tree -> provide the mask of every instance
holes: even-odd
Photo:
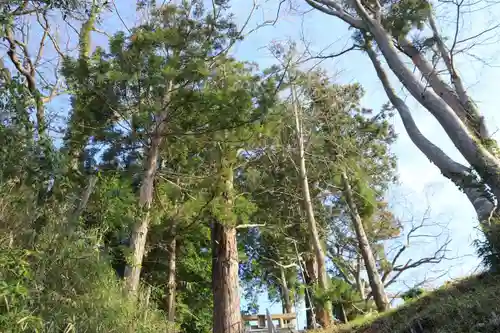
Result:
[[[332,158],[332,165],[335,170],[337,180],[329,184],[325,184],[321,187],[332,197],[339,195],[336,184],[340,187],[347,204],[346,209],[350,216],[359,249],[364,261],[370,284],[379,311],[385,311],[388,307],[388,300],[376,266],[376,262],[371,243],[364,228],[370,225],[369,220],[376,209],[377,203],[394,176],[394,159],[388,152],[388,146],[394,139],[394,134],[383,117],[375,117],[367,120],[362,114],[369,111],[359,109],[359,99],[362,93],[361,89],[355,85],[342,87],[332,87],[324,77],[318,76],[311,86],[309,94],[312,101],[311,107],[318,120],[315,126],[318,136],[323,141],[316,153]],[[357,194],[355,198],[351,183],[356,183]]]
[[[363,258],[368,275],[368,278],[375,302],[379,311],[383,312],[387,310],[389,306],[389,301],[385,292],[385,289],[380,276],[376,267],[376,263],[371,246],[363,226],[363,222],[354,201],[352,190],[348,178],[344,172],[342,175],[342,180],[344,184],[344,191],[346,199],[348,203],[352,218],[361,254]]]
[[[303,122],[303,114],[302,107],[296,87],[296,80],[297,72],[294,67],[293,51],[289,51],[289,55],[285,57],[283,66],[287,76],[292,98],[290,108],[293,115],[294,123],[294,134],[296,141],[297,152],[298,172],[302,194],[302,206],[308,221],[309,235],[311,240],[311,244],[314,254],[317,273],[317,279],[319,288],[322,292],[326,292],[329,288],[329,279],[327,274],[324,248],[318,230],[309,183],[306,158],[305,153],[305,138]],[[331,303],[327,299],[317,310],[317,317],[322,327],[329,327],[332,323],[332,310]],[[280,56],[279,50],[276,56]]]
[[[332,0],[305,0],[309,5],[327,14],[339,18],[356,30],[355,41],[359,47],[367,52],[391,102],[400,114],[407,132],[414,144],[439,168],[441,172],[466,194],[476,210],[480,222],[492,248],[497,248],[496,232],[489,222],[496,220],[497,213],[496,199],[500,193],[499,162],[496,142],[487,134],[485,121],[472,99],[468,94],[453,62],[453,46],[448,48],[436,25],[432,4],[427,1],[413,1],[409,0],[393,2],[376,0],[365,2],[356,0],[349,4],[342,1]],[[394,91],[374,49],[375,44],[397,78],[416,100],[436,118],[457,149],[469,163],[470,168],[455,161],[422,135],[415,123],[407,105]],[[437,47],[432,54],[440,63],[444,63],[444,75],[440,74],[437,68],[426,57],[426,47],[431,42],[411,41],[409,35],[413,28],[421,30],[426,22],[430,25],[432,33],[432,41]],[[417,74],[413,73],[403,62],[403,57],[409,57],[425,79],[426,84],[419,81]],[[450,76],[450,83],[446,83],[445,75]]]
[[[206,154],[212,176],[208,178],[212,183],[209,189],[211,199],[208,216],[211,226],[212,250],[212,276],[214,303],[214,319],[213,326],[214,332],[239,332],[243,329],[240,313],[240,302],[238,272],[237,228],[242,228],[255,208],[235,186],[235,180],[242,171],[243,166],[246,162],[245,152],[252,152],[260,147],[259,139],[265,130],[265,116],[273,106],[276,96],[276,84],[272,78],[253,74],[250,66],[232,61],[225,61],[219,69],[217,80],[205,86],[207,108],[215,110],[217,117],[210,119],[209,128],[221,128],[225,129],[204,134]]]
[[[95,143],[114,141],[108,153],[119,158],[124,145],[133,147],[132,152],[139,153],[140,159],[135,158],[142,166],[141,184],[138,190],[138,214],[136,223],[132,230],[130,243],[131,260],[125,271],[125,278],[128,292],[132,295],[137,291],[148,231],[152,216],[154,186],[160,154],[166,136],[172,133],[180,134],[204,127],[203,117],[198,122],[199,111],[196,104],[203,101],[203,97],[199,96],[197,88],[212,79],[211,74],[219,64],[216,59],[225,56],[221,54],[234,36],[234,25],[221,14],[214,20],[204,14],[200,3],[189,4],[185,3],[178,6],[171,5],[155,10],[152,21],[136,28],[127,36],[123,33],[118,33],[111,41],[111,53],[105,56],[101,50],[96,53],[107,59],[102,61],[107,67],[104,72],[98,67],[95,80],[103,83],[109,102],[105,102],[113,111],[115,121],[105,125],[102,131],[85,134],[94,134]],[[88,97],[92,100],[100,98],[101,93]],[[125,123],[125,130],[117,125]]]
[[[27,105],[26,112],[30,107],[34,107],[36,120],[34,134],[39,136],[40,138],[46,134],[46,123],[45,104],[49,102],[59,93],[60,83],[48,84],[51,80],[40,77],[44,71],[40,71],[46,49],[46,44],[51,44],[58,49],[59,45],[53,37],[53,32],[48,18],[50,14],[68,13],[79,9],[75,2],[67,1],[42,3],[38,4],[27,1],[12,1],[4,5],[0,13],[0,22],[1,30],[0,34],[5,42],[4,46],[7,50],[7,58],[13,67],[11,71],[3,60],[0,64],[0,69],[6,80],[10,81],[14,73],[20,74],[24,85],[29,93],[26,97],[31,102]],[[43,33],[40,39],[39,47],[33,54],[28,44],[29,38],[32,37],[27,29],[27,22],[33,17],[37,18],[35,24],[42,28]],[[60,69],[56,67],[55,74],[56,79],[58,78],[57,71]]]
[[[250,199],[256,206],[256,210],[250,218],[251,224],[259,227],[252,228],[246,233],[241,233],[241,241],[247,258],[243,261],[242,278],[246,292],[246,298],[251,301],[255,298],[255,293],[266,291],[271,302],[281,302],[284,314],[291,312],[295,301],[299,301],[302,282],[299,277],[300,262],[304,247],[309,251],[309,241],[301,236],[307,233],[307,226],[304,222],[302,204],[303,200],[300,177],[296,170],[294,162],[296,155],[294,151],[297,143],[294,133],[294,117],[289,111],[286,102],[280,104],[269,118],[267,128],[271,131],[266,133],[267,139],[260,155],[250,160],[245,172],[238,179],[239,186],[244,191],[250,193]]]
[[[277,48],[273,50],[283,65],[264,70],[230,56],[228,50],[241,36],[228,12],[229,2],[220,0],[205,9],[201,0],[158,6],[151,1],[138,1],[138,11],[148,10],[148,18],[119,32],[99,28],[105,10],[117,7],[111,2],[95,0],[81,1],[13,0],[0,9],[0,19],[7,56],[0,73],[0,235],[0,295],[0,331],[84,331],[165,332],[174,328],[188,333],[241,332],[240,278],[248,299],[254,300],[256,289],[267,291],[269,299],[282,302],[283,312],[292,312],[295,305],[306,298],[308,327],[330,326],[333,314],[346,322],[374,305],[368,300],[378,289],[364,290],[362,252],[374,260],[366,266],[388,284],[414,263],[397,263],[398,251],[392,262],[384,253],[384,241],[393,238],[401,230],[382,197],[393,176],[394,160],[388,148],[394,136],[382,113],[374,116],[359,106],[363,90],[357,85],[334,85],[323,70],[304,71]],[[49,101],[63,92],[70,103],[56,105],[64,112],[57,115],[61,129],[53,129]],[[57,23],[67,27],[76,38],[75,49],[58,47]],[[39,40],[26,35],[29,20],[40,28]],[[47,44],[62,66],[42,60]],[[108,37],[108,44],[92,48],[96,32]],[[110,12],[126,24],[119,12]],[[257,312],[255,303],[247,311]]]

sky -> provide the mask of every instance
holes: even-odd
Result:
[[[406,134],[397,114],[391,121],[400,137],[392,148],[398,159],[399,184],[392,186],[386,196],[394,213],[409,225],[426,217],[426,223],[439,226],[430,228],[425,233],[441,233],[440,237],[426,242],[424,238],[411,244],[404,260],[419,258],[433,253],[449,236],[452,240],[448,248],[448,257],[457,259],[444,261],[438,265],[428,266],[403,274],[400,281],[388,290],[393,293],[402,291],[427,278],[440,277],[427,286],[434,287],[448,280],[469,275],[477,271],[480,263],[471,242],[479,236],[475,213],[467,198],[450,182],[441,175],[439,171],[412,143]],[[297,12],[292,12],[283,4],[277,23],[255,30],[231,51],[238,59],[256,62],[263,69],[275,63],[268,49],[272,43],[293,40],[297,42],[299,49],[307,49],[314,54],[328,54],[338,52],[349,46],[350,34],[345,24],[338,19],[316,11],[311,11],[303,0],[292,0],[296,6]],[[473,55],[457,57],[456,62],[467,87],[486,119],[495,138],[499,139],[500,118],[496,111],[498,103],[496,93],[497,78],[500,77],[499,38],[494,33],[482,36],[485,41],[472,49]],[[343,84],[358,82],[363,86],[366,93],[362,101],[363,106],[377,111],[388,100],[367,56],[359,52],[350,52],[343,56],[323,62],[321,66],[329,72],[336,83]],[[433,117],[406,93],[392,75],[392,82],[401,96],[405,98],[421,131],[458,162],[466,163]],[[276,19],[278,0],[233,0],[232,12],[240,26],[246,21],[254,2],[259,5],[248,22],[247,30],[253,29],[264,21]],[[492,6],[486,9],[470,8],[459,25],[460,40],[475,35],[497,22],[500,15],[500,6]],[[124,30],[124,25],[132,26],[138,19],[135,9],[135,0],[114,0],[120,16],[105,14],[101,23],[101,29],[108,31]],[[451,36],[455,28],[454,12],[444,7],[438,7],[437,18],[444,35]],[[259,298],[260,313],[264,313],[267,307],[271,313],[281,313],[281,304],[269,304],[266,293]],[[55,100],[50,106],[52,113],[67,110],[67,96]],[[305,326],[305,312],[302,304],[296,310],[300,329]],[[93,47],[106,44],[106,37],[95,32],[92,42]],[[57,31],[60,36],[68,35],[68,31]],[[77,40],[71,40],[69,45],[73,45]]]

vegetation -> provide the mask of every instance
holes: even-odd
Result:
[[[495,276],[484,275],[423,296],[418,283],[403,296],[408,304],[396,312],[390,309],[388,288],[398,282],[405,271],[446,260],[447,240],[422,258],[402,259],[415,238],[438,237],[422,232],[426,222],[407,225],[393,211],[386,192],[397,182],[396,158],[391,149],[398,136],[391,123],[392,108],[361,105],[365,90],[358,83],[338,84],[319,66],[305,67],[294,43],[275,45],[270,49],[276,63],[268,68],[240,60],[230,50],[242,40],[247,27],[237,25],[228,0],[214,1],[209,7],[201,0],[157,4],[153,1],[138,1],[136,10],[142,20],[119,31],[101,29],[108,14],[124,22],[114,1],[43,1],[17,0],[0,7],[0,38],[5,55],[0,62],[0,332],[34,332],[135,332],[242,333],[242,313],[259,313],[258,295],[265,292],[271,300],[281,302],[283,313],[292,313],[304,302],[307,308],[307,327],[331,329],[338,322],[353,322],[348,330],[400,332],[424,326],[433,331],[460,331],[461,327],[489,328],[480,320],[494,310]],[[356,48],[368,54],[392,104],[403,119],[408,135],[424,154],[468,196],[477,211],[487,241],[479,249],[491,269],[496,267],[496,206],[492,208],[498,194],[496,142],[481,132],[482,119],[451,65],[446,67],[454,82],[446,85],[431,68],[428,80],[432,89],[424,91],[394,49],[409,55],[422,73],[430,68],[407,36],[413,28],[421,29],[425,21],[435,26],[431,4],[424,1],[354,1],[354,7],[332,0],[306,0],[311,6],[345,21],[354,27]],[[401,82],[440,122],[471,167],[455,163],[418,132],[407,106],[394,92],[381,65],[376,45]],[[477,291],[477,301],[491,307],[486,314],[478,304],[477,318],[466,314],[472,290]],[[436,28],[432,29],[438,57],[448,59]],[[67,28],[69,38],[77,41],[73,47],[60,41],[61,27]],[[373,311],[382,315],[369,324],[355,324]],[[464,317],[464,323],[444,324],[445,316]],[[437,307],[444,305],[445,315],[434,318]],[[390,247],[398,238],[405,241],[398,249]],[[250,307],[241,310],[241,293]]]
[[[357,332],[362,333],[377,332],[384,333],[392,332],[396,333],[409,332],[441,332],[445,333],[452,332],[496,332],[500,328],[497,314],[499,310],[498,305],[498,289],[500,285],[499,277],[495,275],[482,274],[449,284],[409,302],[397,309],[381,315],[353,322],[349,327],[340,327],[331,332],[353,333]]]

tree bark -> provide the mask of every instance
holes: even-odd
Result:
[[[215,222],[212,227],[212,239],[213,253],[212,266],[213,274],[212,278],[214,303],[213,328],[213,333],[239,333],[243,332],[243,326],[241,318],[238,273],[238,255],[236,235],[236,228],[233,226],[226,226],[220,223]]]
[[[389,301],[379,274],[377,270],[376,263],[371,247],[364,229],[362,221],[357,209],[353,196],[350,184],[346,174],[343,171],[341,175],[344,188],[344,192],[349,209],[352,221],[359,246],[361,254],[364,260],[367,273],[373,297],[379,312],[387,311],[389,307]]]
[[[293,306],[289,288],[288,284],[288,280],[283,267],[280,267],[281,292],[282,306],[283,313],[292,313],[293,311]],[[288,323],[291,324],[294,328],[296,324],[295,320],[292,320]]]
[[[141,216],[138,221],[134,226],[131,234],[130,247],[132,252],[132,256],[130,262],[125,268],[125,290],[130,296],[135,296],[139,285],[142,261],[145,253],[145,248],[147,235],[149,228],[150,218],[150,210],[153,202],[154,180],[156,173],[159,154],[159,150],[162,138],[157,132],[153,138],[147,153],[147,157],[145,163],[143,180],[140,188],[139,205],[142,209]]]
[[[225,165],[221,150],[221,160],[220,162],[223,174],[222,181],[223,186],[221,195],[224,199],[224,209],[226,213],[226,221],[217,221],[212,224],[212,283],[214,304],[213,321],[213,333],[239,333],[243,332],[243,325],[241,317],[239,287],[239,279],[238,275],[239,269],[236,222],[232,216],[234,190],[233,179],[234,175],[231,165]]]
[[[355,278],[356,282],[356,287],[358,290],[360,294],[361,299],[364,300],[366,299],[365,286],[365,282],[362,278],[361,273],[362,257],[358,256],[360,255],[358,254],[356,270],[356,274]]]
[[[312,203],[308,181],[305,157],[305,150],[304,145],[303,130],[300,117],[298,101],[295,89],[293,83],[291,88],[293,101],[292,106],[295,119],[296,134],[299,151],[299,160],[301,185],[304,199],[303,202],[307,218],[310,231],[310,236],[313,246],[316,260],[318,275],[318,283],[321,290],[325,292],[328,291],[330,284],[329,276],[327,274],[325,260],[325,253],[322,246],[314,214],[313,204]],[[326,301],[325,304],[321,304],[321,307],[316,310],[317,315],[323,328],[328,328],[332,323],[332,305],[330,301]]]
[[[125,268],[125,291],[130,295],[135,295],[139,285],[142,261],[145,253],[145,246],[151,217],[150,212],[153,201],[154,186],[154,182],[158,166],[158,161],[160,153],[160,147],[163,141],[167,126],[166,122],[169,114],[167,107],[170,101],[173,86],[173,82],[169,81],[163,99],[164,109],[157,115],[150,131],[151,135],[151,142],[146,152],[146,158],[144,164],[144,172],[139,197],[139,206],[142,210],[139,219],[133,228],[131,236],[130,247],[132,254],[131,261]]]
[[[176,294],[176,257],[177,243],[175,234],[175,230],[168,245],[169,258],[168,259],[168,275],[166,297],[166,306],[167,318],[169,322],[175,322]]]

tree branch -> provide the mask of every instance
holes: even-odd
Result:
[[[390,101],[398,112],[403,122],[403,124],[411,140],[424,155],[434,164],[438,167],[445,177],[449,179],[456,185],[463,190],[473,205],[478,215],[480,221],[488,220],[495,209],[494,203],[490,202],[479,182],[473,177],[469,168],[453,160],[443,151],[429,140],[421,133],[416,124],[407,105],[401,98],[396,95],[382,66],[375,52],[370,45],[367,45],[366,51],[373,65]]]
[[[260,257],[263,259],[269,261],[273,263],[279,267],[286,269],[290,268],[295,267],[299,269],[300,269],[300,266],[298,264],[294,263],[288,264],[289,265],[284,265],[277,261],[273,259],[265,257]]]
[[[322,12],[339,18],[351,26],[360,29],[364,29],[364,24],[362,20],[355,18],[351,15],[345,12],[341,5],[334,0],[306,0],[307,3],[312,7]]]
[[[356,50],[360,50],[360,47],[357,45],[352,45],[352,46],[339,52],[330,54],[328,55],[323,55],[325,56],[320,55],[312,56],[303,60],[297,63],[300,64],[301,64],[314,59],[322,59],[322,60],[326,59],[330,59],[338,57],[343,55],[351,51]]]
[[[9,45],[7,55],[17,70],[25,77],[28,89],[35,101],[36,113],[38,132],[39,136],[44,131],[45,125],[45,121],[44,106],[40,91],[37,89],[35,77],[35,67],[29,55],[27,46],[22,42],[15,39],[12,29],[6,24],[4,30],[5,35],[4,37],[7,41]],[[21,48],[27,65],[27,69],[21,62],[17,54],[17,45]]]
[[[265,224],[241,224],[243,225],[238,225],[237,224],[236,229],[245,229],[257,227],[263,227],[267,225]]]

